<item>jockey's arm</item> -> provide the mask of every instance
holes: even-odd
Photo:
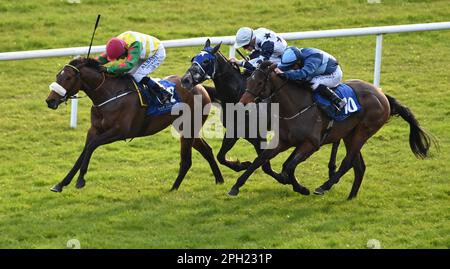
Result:
[[[142,48],[142,43],[140,42],[133,42],[128,49],[128,54],[124,62],[119,64],[108,67],[107,70],[108,73],[126,73],[130,71],[132,69],[138,64]]]
[[[109,62],[107,58],[107,55],[105,51],[104,53],[103,53],[100,55],[94,58],[96,60],[101,64],[103,65]]]
[[[243,67],[249,71],[254,71],[258,65],[259,66],[264,60],[269,60],[272,55],[274,51],[274,43],[270,41],[266,41],[261,45],[261,49],[259,50],[254,50],[249,56],[251,60],[248,61],[243,64]]]
[[[319,55],[306,58],[305,61],[304,65],[301,69],[295,70],[291,70],[284,72],[286,78],[290,80],[305,80],[309,77],[316,72],[316,71],[320,66],[322,62],[322,55],[317,54]]]

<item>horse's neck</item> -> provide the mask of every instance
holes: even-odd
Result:
[[[218,94],[221,101],[225,103],[236,103],[239,101],[245,87],[244,77],[234,70],[232,68],[222,57],[218,56],[217,69],[215,73],[215,77],[213,80]]]
[[[84,91],[89,97],[95,105],[97,105],[108,100],[109,99],[115,97],[118,93],[127,89],[132,84],[130,78],[126,77],[116,77],[104,76],[100,73],[96,73],[95,75],[91,74],[90,77],[83,80],[84,84]]]
[[[286,82],[276,77],[277,82],[274,83],[275,89],[281,87],[276,95],[279,103],[280,103],[280,115],[287,116],[293,113],[291,112],[296,112],[300,109],[304,108],[313,103],[311,90],[304,86],[289,82],[283,86]]]

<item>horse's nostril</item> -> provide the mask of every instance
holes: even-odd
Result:
[[[54,109],[56,106],[56,100],[52,99],[50,100],[46,100],[46,101],[48,108],[50,108]]]

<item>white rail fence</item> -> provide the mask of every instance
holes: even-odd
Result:
[[[437,23],[413,24],[406,25],[386,26],[329,30],[300,32],[280,33],[278,34],[287,40],[295,40],[342,37],[372,35],[376,35],[374,74],[374,78],[373,82],[376,86],[380,85],[381,62],[382,54],[382,42],[384,34],[391,34],[422,31],[445,30],[450,30],[450,22],[439,22]],[[77,47],[73,48],[68,48],[41,50],[12,52],[0,53],[0,61],[5,60],[18,60],[38,58],[58,57],[65,56],[74,56],[87,54],[89,47]],[[161,41],[166,48],[178,47],[203,46],[208,37],[195,38],[171,40]],[[221,42],[228,45],[233,45],[235,41],[235,36],[224,36],[220,37],[214,37],[210,38],[212,44],[217,44]],[[75,128],[77,121],[77,99],[72,99],[70,127]],[[102,46],[93,46],[91,50],[92,54],[104,52],[106,46]],[[235,50],[233,46],[230,46],[229,56],[235,57]]]

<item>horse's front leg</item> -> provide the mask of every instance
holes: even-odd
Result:
[[[228,194],[231,196],[236,196],[239,192],[239,188],[244,185],[247,180],[252,173],[258,168],[265,163],[280,153],[288,149],[290,145],[280,140],[274,148],[273,145],[269,145],[269,149],[265,149],[254,161],[250,166],[238,179],[231,189]],[[278,141],[274,139],[273,141]]]
[[[82,160],[80,168],[80,173],[76,184],[76,188],[80,188],[84,187],[85,183],[84,177],[87,171],[90,160],[93,153],[95,149],[102,145],[108,144],[116,141],[121,139],[125,139],[124,135],[120,132],[118,128],[112,128],[102,133],[97,135],[86,145],[85,149],[85,153]]]
[[[296,148],[285,162],[283,165],[283,169],[282,174],[287,176],[287,181],[291,183],[294,191],[299,193],[303,195],[309,195],[310,191],[305,187],[300,184],[297,180],[295,176],[295,170],[299,163],[303,162],[308,158],[315,152],[319,149],[308,141],[306,141]]]
[[[192,150],[194,139],[192,138],[186,138],[182,136],[180,139],[181,148],[180,151],[180,166],[178,175],[170,191],[173,191],[178,189],[188,171],[192,165]]]
[[[278,182],[284,185],[284,184],[289,183],[285,181],[285,179],[282,174],[276,173],[272,168],[270,162],[267,162],[262,165],[262,169],[264,172],[272,177]],[[259,138],[257,139],[247,139],[254,147],[255,150],[258,155],[262,154],[261,144],[267,140],[264,138]]]
[[[228,167],[237,172],[247,169],[250,164],[245,162],[246,163],[242,163],[238,161],[230,161],[226,159],[226,155],[230,150],[236,143],[239,138],[230,138],[224,137],[222,141],[222,143],[221,147],[217,156],[219,163]]]
[[[73,178],[76,174],[80,168],[83,159],[85,155],[87,145],[88,145],[95,136],[96,135],[96,131],[95,129],[91,127],[88,132],[86,138],[85,145],[81,154],[80,155],[72,168],[62,181],[51,188],[51,191],[56,192],[62,192],[64,186],[66,186],[70,184]]]

